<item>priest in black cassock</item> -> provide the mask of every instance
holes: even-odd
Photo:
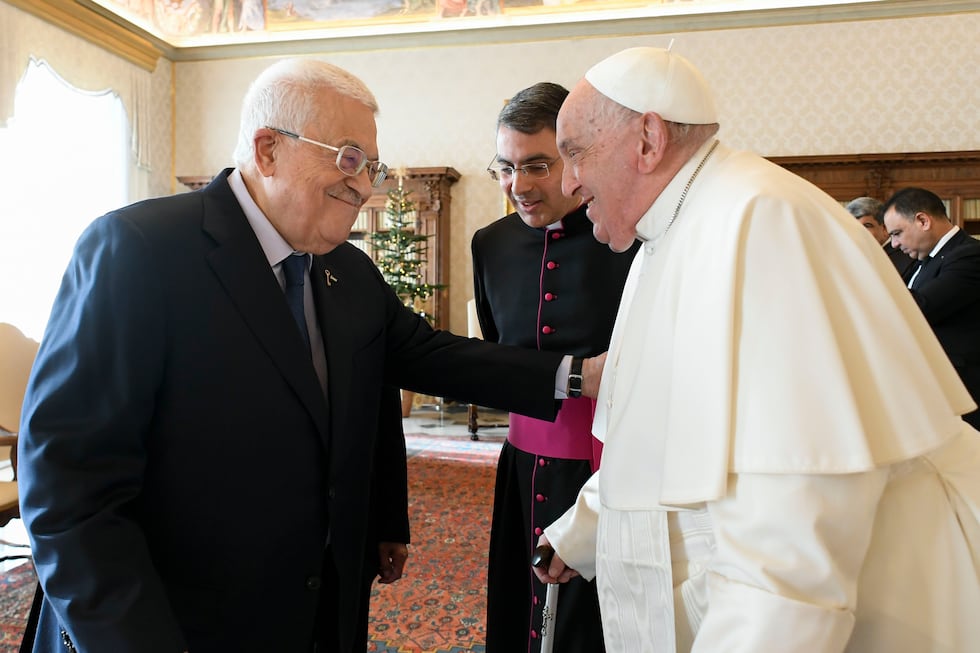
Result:
[[[638,245],[620,255],[594,240],[592,226],[579,199],[561,195],[562,162],[558,154],[555,130],[557,114],[568,90],[554,83],[539,83],[517,93],[499,113],[497,128],[497,153],[488,169],[516,211],[475,232],[472,242],[476,310],[483,336],[488,341],[573,354],[572,375],[582,358],[607,350],[626,275]],[[542,609],[547,588],[531,572],[530,557],[543,529],[573,504],[580,488],[599,465],[601,446],[590,434],[595,401],[581,396],[572,385],[554,423],[511,414],[507,439],[498,462],[490,543],[488,581],[487,653],[539,652],[541,644]],[[604,650],[595,584],[578,579],[562,586],[553,649],[565,653],[596,653]]]

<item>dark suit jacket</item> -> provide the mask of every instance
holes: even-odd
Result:
[[[980,242],[960,229],[937,254],[926,262],[913,283],[912,294],[974,400],[980,403]],[[973,426],[980,428],[980,412],[976,411],[965,417]]]
[[[351,647],[361,589],[379,405],[384,384],[554,419],[554,377],[561,355],[497,346],[436,331],[402,305],[369,258],[349,243],[314,259],[311,281],[326,350],[328,376],[326,398],[274,275],[227,182],[227,170],[202,191],[142,202],[98,218],[80,239],[65,276],[28,387],[21,428],[20,488],[23,513],[45,594],[35,651],[60,651],[60,628],[85,652],[288,652],[310,650],[320,595],[337,592],[340,648]],[[334,564],[338,582],[323,584],[333,574],[323,564]]]
[[[378,547],[379,542],[393,542],[406,544],[410,543],[410,526],[408,510],[407,477],[407,452],[403,429],[400,393],[398,388],[386,386],[383,392],[370,497],[368,529],[357,627],[350,651],[358,653],[367,650],[371,592],[378,573],[379,552]]]

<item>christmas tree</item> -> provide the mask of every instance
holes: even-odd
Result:
[[[425,311],[425,302],[438,290],[444,288],[445,284],[432,284],[425,281],[424,269],[427,259],[428,240],[431,236],[416,233],[417,206],[410,198],[411,192],[403,188],[400,175],[398,185],[387,193],[386,214],[387,229],[382,229],[369,235],[368,239],[373,249],[375,261],[385,279],[406,306],[410,307],[430,322],[434,322],[435,316]]]

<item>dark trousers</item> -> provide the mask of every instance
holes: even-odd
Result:
[[[338,575],[328,546],[324,554],[320,592],[320,599],[318,604],[315,625],[315,630],[311,647],[312,653],[350,653],[341,651],[339,639],[339,624],[338,620],[339,608],[338,590],[339,586]]]

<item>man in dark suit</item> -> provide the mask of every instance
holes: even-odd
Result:
[[[936,194],[922,188],[906,188],[895,193],[884,205],[884,221],[893,245],[918,260],[919,264],[906,278],[907,285],[974,401],[980,404],[980,242],[950,222],[943,202]],[[962,417],[976,428],[980,428],[980,411],[976,410]]]
[[[904,280],[918,262],[897,248],[893,247],[884,224],[883,215],[883,202],[874,198],[865,196],[856,198],[847,204],[845,208],[867,229],[869,234],[880,244],[900,275]]]
[[[29,382],[21,427],[20,489],[23,513],[44,595],[34,650],[120,653],[349,652],[357,634],[372,509],[376,470],[403,452],[377,438],[385,384],[552,419],[565,392],[571,357],[495,345],[434,330],[401,303],[369,258],[345,241],[359,211],[387,170],[377,159],[375,98],[359,79],[323,61],[283,60],[261,73],[245,96],[234,168],[223,171],[202,191],[136,203],[99,218],[82,234],[65,276]],[[584,361],[584,394],[595,396],[601,359]]]

